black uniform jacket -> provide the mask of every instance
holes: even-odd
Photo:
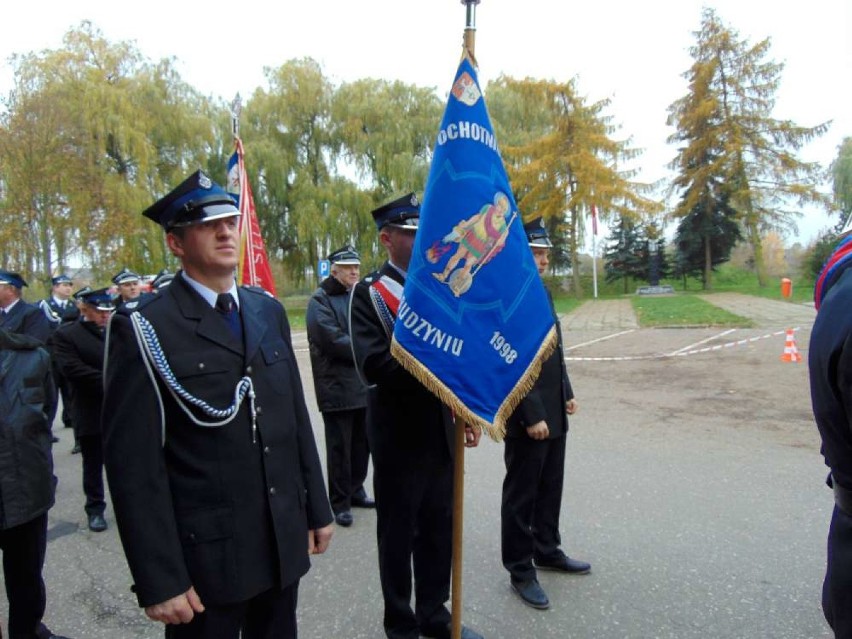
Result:
[[[289,325],[282,305],[259,289],[239,288],[239,296],[246,348],[231,334],[226,322],[178,275],[163,292],[146,300],[136,311],[152,324],[176,381],[192,395],[219,409],[232,405],[236,385],[244,375],[251,378],[256,396],[257,432],[253,438],[248,397],[234,420],[222,427],[202,427],[189,418],[158,376],[154,384],[144,366],[128,310],[119,310],[112,319],[108,337],[103,428],[107,474],[119,529],[140,605],[147,606],[167,600],[194,586],[203,602],[217,604],[244,601],[276,585],[283,587],[296,582],[309,568],[307,531],[331,524],[332,516],[291,342]],[[195,408],[189,410],[198,419],[204,416]]]
[[[49,322],[54,329],[63,324],[77,320],[80,315],[79,309],[73,300],[69,300],[64,307],[60,306],[56,301],[52,295],[39,303],[39,305],[48,317]]]
[[[103,382],[102,375],[104,352],[104,338],[101,330],[93,321],[79,321],[62,325],[56,330],[51,338],[54,362],[72,388],[71,408],[77,436],[98,435],[101,431],[101,407],[103,399]]]
[[[368,390],[368,438],[374,463],[407,467],[444,462],[452,456],[453,422],[449,409],[393,358],[390,352],[390,335],[382,323],[370,298],[369,285],[384,274],[402,284],[404,280],[401,274],[387,262],[380,270],[367,276],[354,287],[351,305],[351,324],[353,348],[356,363],[368,384],[372,385]]]
[[[51,326],[43,310],[36,306],[19,299],[4,317],[0,317],[0,327],[14,333],[24,334],[46,343],[51,333]]]
[[[7,529],[24,524],[48,511],[54,502],[56,481],[54,477],[49,416],[55,411],[56,393],[50,370],[49,356],[37,339],[0,330],[0,529]]]
[[[566,433],[568,429],[568,420],[566,412],[566,402],[574,398],[564,359],[561,325],[555,311],[550,293],[547,291],[551,311],[557,330],[558,345],[549,358],[543,362],[540,374],[534,386],[520,403],[507,422],[507,437],[527,437],[526,429],[542,420],[547,423],[549,431],[548,439],[556,438]]]
[[[827,293],[814,322],[808,351],[811,394],[814,415],[822,441],[822,452],[834,480],[847,489],[852,490],[852,314],[849,309],[852,302],[852,267],[848,267]]]
[[[359,409],[366,408],[366,388],[361,381],[354,364],[348,325],[348,313],[349,293],[343,285],[333,277],[328,277],[307,303],[306,323],[317,403],[321,412]]]

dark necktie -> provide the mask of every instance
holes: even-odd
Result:
[[[230,293],[218,294],[215,307],[216,311],[222,315],[226,322],[232,335],[237,339],[242,341],[242,327],[238,309],[233,298]]]

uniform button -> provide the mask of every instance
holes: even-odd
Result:
[[[275,495],[276,493],[277,492],[275,487],[270,487],[269,491],[270,495]]]
[[[198,364],[198,368],[199,370],[203,370],[205,369],[205,365],[203,362]]]
[[[245,371],[247,375],[251,375],[253,373],[253,369],[251,365],[247,366]]]
[[[257,415],[261,415],[262,413],[262,408],[261,406],[257,406],[256,409],[256,413]]]
[[[267,454],[267,456],[270,452],[270,448],[269,446],[265,446],[263,450],[264,454]]]
[[[279,351],[275,350],[277,351],[274,351],[274,356],[278,357],[279,355]]]

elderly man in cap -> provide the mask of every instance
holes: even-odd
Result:
[[[259,288],[237,287],[234,276],[238,260],[238,211],[229,195],[199,170],[143,213],[164,228],[168,247],[183,265],[170,285],[159,294],[150,296],[134,310],[120,308],[111,321],[105,379],[104,440],[107,474],[118,526],[139,603],[151,619],[166,623],[166,637],[202,639],[296,638],[296,608],[299,580],[310,568],[309,554],[325,552],[332,536],[333,520],[292,344],[287,316],[281,304]]]
[[[118,301],[119,306],[124,306],[132,310],[137,307],[142,298],[140,283],[141,276],[125,267],[112,277],[112,281],[116,286],[119,298]]]
[[[8,603],[8,628],[12,639],[63,639],[50,631],[42,622],[46,606],[46,593],[42,573],[46,552],[48,511],[54,505],[56,480],[53,471],[49,416],[53,413],[56,401],[55,389],[50,372],[50,360],[40,341],[25,335],[15,334],[0,328],[0,419],[0,548],[3,554],[4,579]]]
[[[102,532],[108,528],[104,515],[106,504],[104,495],[102,438],[101,433],[101,406],[104,398],[102,373],[105,348],[105,328],[115,307],[112,297],[106,288],[91,291],[81,296],[81,321],[66,324],[57,329],[52,339],[55,362],[71,388],[71,404],[76,440],[81,452],[83,471],[82,476],[88,527],[92,532]]]
[[[0,270],[0,327],[14,333],[24,334],[46,343],[51,333],[51,326],[44,312],[35,305],[29,304],[22,299],[21,289],[27,286],[26,282],[18,273]]]
[[[330,276],[324,280],[308,302],[306,317],[307,332],[317,403],[322,414],[325,428],[328,485],[330,502],[338,524],[347,527],[353,524],[352,507],[375,507],[374,501],[368,497],[363,485],[368,472],[369,454],[366,432],[366,388],[355,369],[349,335],[348,314],[349,292],[359,279],[360,257],[353,247],[345,246],[328,256],[331,266]]]
[[[510,576],[511,587],[525,605],[544,610],[550,606],[550,601],[537,579],[536,568],[564,573],[587,574],[592,569],[589,563],[569,558],[560,548],[559,521],[563,486],[568,418],[578,407],[566,370],[560,325],[548,290],[553,319],[557,327],[558,346],[543,364],[537,382],[508,419],[504,453],[506,473],[503,485],[501,516],[502,561]],[[542,218],[537,218],[523,225],[540,277],[546,272],[552,245]]]
[[[452,548],[453,420],[449,409],[401,366],[390,354],[391,335],[410,260],[419,218],[419,204],[413,192],[376,209],[371,213],[379,231],[379,242],[387,249],[388,259],[380,269],[361,280],[353,289],[350,313],[352,346],[356,363],[368,385],[368,439],[373,458],[379,568],[384,602],[384,629],[389,639],[416,639],[420,636],[449,639],[451,615],[445,605],[449,598]],[[466,445],[478,445],[479,433],[467,428]],[[462,639],[476,639],[481,635],[464,626]],[[415,610],[411,609],[412,565],[416,599]]]

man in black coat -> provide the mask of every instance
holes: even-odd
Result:
[[[50,296],[40,301],[39,305],[49,321],[52,330],[54,331],[62,325],[77,320],[80,314],[76,302],[72,297],[72,279],[64,273],[52,278],[52,288]],[[62,421],[65,428],[73,428],[70,405],[70,390],[66,381],[57,365],[56,360],[52,357],[52,369],[55,383],[62,401]],[[48,341],[48,350],[53,356],[52,336]],[[54,442],[59,441],[55,437]]]
[[[379,567],[384,603],[384,628],[389,639],[416,639],[421,636],[449,639],[451,616],[445,605],[449,598],[452,546],[453,422],[449,409],[398,363],[390,354],[391,335],[419,220],[419,205],[413,193],[373,210],[372,214],[379,231],[379,240],[388,252],[388,261],[376,272],[369,275],[354,287],[351,304],[351,335],[355,361],[368,385],[368,440],[373,457]],[[480,433],[467,429],[466,444],[477,446]],[[463,639],[477,639],[479,634],[465,626],[462,632]],[[415,611],[411,610],[412,578],[412,561],[414,569]]]
[[[72,297],[72,279],[65,274],[61,274],[51,279],[51,295],[43,300],[39,304],[45,313],[54,325],[52,328],[58,328],[59,325],[77,320],[80,314],[74,299]]]
[[[124,306],[132,310],[136,308],[144,297],[141,291],[141,276],[125,267],[112,277],[112,281],[116,287],[118,295],[117,304],[119,307]]]
[[[547,292],[558,337],[558,346],[543,364],[537,381],[508,420],[504,452],[506,471],[503,487],[501,514],[501,539],[503,564],[510,574],[511,587],[526,605],[545,610],[551,603],[538,582],[535,567],[567,573],[584,574],[590,572],[590,564],[570,558],[560,548],[559,518],[561,507],[568,422],[567,416],[575,413],[578,407],[565,366],[561,330],[549,291]],[[540,275],[544,275],[549,263],[549,251],[552,246],[542,219],[538,218],[525,225],[525,232]]]
[[[307,305],[306,322],[316,397],[324,422],[327,457],[327,471],[330,502],[337,524],[347,527],[353,524],[352,506],[370,508],[376,505],[367,495],[363,485],[368,472],[369,454],[366,431],[366,389],[354,365],[348,322],[349,291],[359,280],[360,257],[353,247],[347,246],[332,253],[328,258],[331,263],[331,273],[312,296]]]
[[[49,416],[55,411],[56,394],[50,370],[50,360],[40,341],[28,336],[16,334],[0,328],[0,547],[3,553],[4,580],[9,604],[8,625],[10,637],[20,639],[63,639],[46,628],[42,622],[46,606],[46,594],[42,574],[46,551],[47,513],[54,503],[56,480],[53,470]]]
[[[139,603],[150,618],[166,623],[166,637],[202,639],[296,638],[296,605],[299,581],[309,568],[309,554],[325,552],[332,534],[332,517],[283,306],[261,289],[235,286],[234,272],[238,262],[238,211],[229,195],[199,170],[143,213],[164,226],[167,245],[183,266],[167,289],[142,301],[135,311],[119,308],[109,326],[103,419],[106,470],[117,523]]]
[[[102,532],[108,528],[104,515],[106,504],[104,495],[102,438],[101,433],[101,408],[104,397],[102,375],[105,345],[104,330],[115,307],[107,288],[87,292],[81,298],[82,321],[72,322],[57,329],[52,338],[53,356],[57,366],[71,387],[73,421],[76,425],[76,437],[81,451],[83,471],[82,476],[88,527],[94,532]]]
[[[26,281],[17,273],[0,270],[0,327],[12,332],[27,335],[36,339],[45,344],[50,336],[51,332],[50,324],[43,310],[35,305],[29,304],[22,299],[21,289],[27,286]]]
[[[833,490],[835,502],[828,535],[826,572],[822,592],[822,606],[825,617],[838,639],[852,639],[852,312],[852,237],[848,232],[826,262],[817,280],[815,290],[815,305],[818,311],[812,330],[808,353],[810,382],[813,411],[822,442],[821,452],[830,471],[827,482]]]

